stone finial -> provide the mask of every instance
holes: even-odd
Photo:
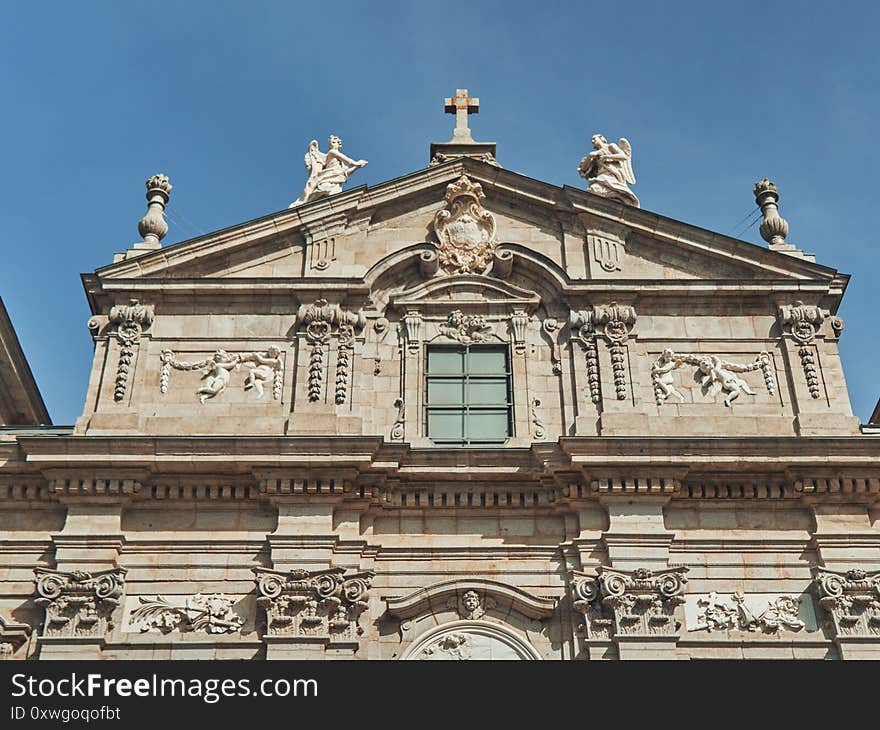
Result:
[[[789,231],[789,225],[787,221],[779,216],[778,209],[779,196],[775,184],[765,177],[756,183],[754,189],[755,200],[762,212],[764,219],[760,227],[760,236],[773,247],[784,244]]]
[[[153,176],[146,181],[146,198],[148,202],[148,213],[138,222],[138,229],[144,244],[148,244],[152,248],[157,248],[161,246],[160,242],[168,232],[168,226],[164,218],[164,209],[169,200],[172,187],[168,177],[164,174],[160,173]]]

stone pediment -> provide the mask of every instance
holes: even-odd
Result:
[[[425,169],[371,188],[359,187],[289,210],[279,212],[106,266],[86,278],[87,288],[99,289],[98,280],[110,288],[124,288],[126,282],[177,280],[179,288],[196,287],[211,280],[244,279],[256,290],[282,280],[296,288],[300,280],[361,280],[379,261],[412,246],[436,244],[438,215],[447,203],[448,190],[464,176],[482,191],[482,204],[494,219],[498,249],[521,247],[553,262],[571,281],[586,280],[621,283],[650,281],[660,286],[691,280],[805,281],[846,282],[835,270],[606,199],[576,188],[553,186],[473,159],[461,159]]]
[[[392,307],[403,313],[410,309],[417,309],[427,315],[448,313],[452,309],[458,309],[465,313],[491,313],[496,310],[506,312],[519,308],[530,314],[537,308],[541,300],[538,294],[505,282],[474,275],[459,275],[446,278],[433,279],[391,297],[390,302]]]

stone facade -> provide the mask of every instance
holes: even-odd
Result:
[[[749,244],[580,190],[543,184],[478,158],[450,154],[425,169],[386,184],[336,193],[242,225],[161,249],[155,241],[84,277],[96,354],[83,413],[69,435],[0,432],[0,616],[9,656],[135,658],[532,659],[663,658],[880,658],[880,633],[873,618],[880,556],[880,440],[862,433],[850,406],[837,347],[843,324],[835,315],[849,277],[805,258]],[[501,447],[437,445],[426,431],[426,352],[435,346],[494,345],[508,353],[510,435]]]

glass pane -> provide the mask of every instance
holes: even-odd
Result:
[[[497,440],[504,440],[508,435],[508,411],[504,410],[469,411],[468,430],[469,438],[474,441]]]
[[[429,380],[428,385],[428,403],[434,405],[444,405],[451,404],[458,405],[463,404],[464,382],[461,380]]]
[[[502,349],[497,348],[487,349],[483,349],[471,348],[468,353],[468,371],[472,374],[503,374],[507,372],[506,353],[506,348]]]
[[[508,396],[507,389],[507,379],[497,379],[493,378],[489,379],[469,380],[468,385],[468,402],[471,404],[506,404]]]
[[[428,411],[428,436],[433,439],[438,440],[461,440],[464,436],[464,415],[462,411]]]
[[[428,372],[431,374],[460,374],[464,372],[464,350],[459,350],[437,349],[432,348],[428,350]]]

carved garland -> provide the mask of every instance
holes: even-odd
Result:
[[[92,637],[103,637],[111,625],[110,616],[123,593],[125,568],[118,568],[92,573],[81,571],[68,572],[35,568],[37,604],[45,607],[46,618],[43,630],[43,636]]]
[[[143,632],[153,629],[166,633],[176,630],[193,632],[220,633],[232,633],[239,630],[245,621],[232,610],[237,599],[221,593],[204,595],[199,592],[191,600],[187,598],[182,606],[176,606],[160,595],[153,598],[139,597],[140,606],[132,611],[130,619],[132,625]]]
[[[599,370],[598,351],[596,341],[597,336],[603,336],[609,345],[616,399],[623,400],[627,399],[626,354],[625,344],[637,317],[634,307],[614,303],[594,306],[592,310],[571,311],[570,322],[574,338],[580,342],[585,351],[591,402],[600,403],[602,399]]]
[[[306,340],[311,348],[308,374],[308,392],[310,401],[318,401],[322,398],[325,349],[331,337],[336,336],[338,343],[335,388],[335,403],[342,404],[347,400],[350,370],[350,363],[355,335],[365,327],[366,322],[363,312],[352,313],[345,310],[336,304],[329,304],[326,299],[319,299],[309,305],[300,305],[297,316],[298,326],[305,327]]]
[[[837,636],[880,636],[880,570],[870,571],[855,569],[844,571],[837,571],[824,568],[814,568],[814,588],[818,596],[820,606],[829,614]]]
[[[790,334],[798,344],[798,352],[804,372],[808,388],[812,398],[816,399],[820,398],[821,394],[815,358],[814,340],[818,328],[830,312],[817,306],[806,305],[801,301],[797,301],[790,305],[778,307],[778,318],[783,327],[788,326]]]
[[[167,349],[161,351],[160,358],[162,364],[159,381],[161,394],[167,393],[171,369],[182,371],[202,370],[202,379],[206,382],[196,392],[201,403],[220,395],[228,386],[232,372],[239,370],[242,365],[249,370],[244,382],[244,390],[254,389],[259,400],[264,397],[264,383],[271,380],[273,400],[280,400],[283,389],[283,363],[280,350],[277,346],[270,346],[265,353],[251,352],[229,353],[222,349],[215,351],[212,357],[196,362],[178,361],[173,351]]]
[[[126,393],[128,380],[134,355],[134,347],[139,340],[143,329],[150,326],[154,317],[154,309],[152,305],[140,305],[135,300],[129,305],[118,305],[111,307],[109,315],[109,321],[117,326],[116,337],[121,347],[117,367],[114,392],[114,400],[118,402],[124,399]]]
[[[572,595],[574,608],[585,615],[588,639],[608,640],[615,635],[674,635],[680,625],[674,618],[675,607],[684,602],[683,594],[687,583],[686,573],[689,569],[683,566],[656,571],[642,568],[630,571],[616,570],[601,565],[595,577],[579,571],[572,571]]]
[[[667,347],[652,367],[651,375],[657,406],[662,405],[669,397],[673,395],[683,402],[684,398],[674,384],[672,372],[683,364],[688,364],[697,368],[697,375],[704,394],[715,395],[720,392],[725,392],[724,405],[730,407],[732,402],[743,392],[749,395],[757,395],[745,381],[735,374],[761,370],[767,391],[772,397],[776,393],[776,382],[772,372],[772,361],[768,352],[760,352],[752,363],[739,364],[726,361],[715,355],[697,355],[677,353]]]
[[[268,634],[304,637],[327,636],[332,641],[356,641],[362,630],[358,622],[360,616],[368,606],[367,597],[374,575],[370,570],[344,575],[344,568],[335,568],[311,572],[300,569],[284,572],[261,568],[254,568],[259,596],[257,603],[266,610]]]

